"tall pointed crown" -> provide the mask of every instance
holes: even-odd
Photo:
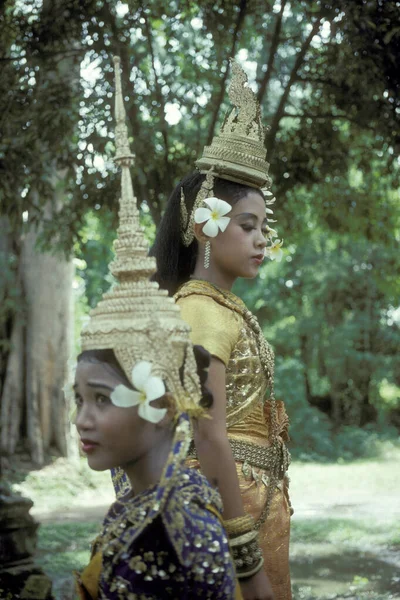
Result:
[[[264,145],[265,131],[261,121],[261,109],[256,95],[247,85],[248,79],[247,75],[238,63],[231,59],[232,73],[232,78],[228,94],[234,107],[225,119],[219,134],[213,138],[211,145],[205,147],[201,158],[197,160],[196,165],[201,173],[205,173],[214,166],[214,175],[252,187],[261,188],[270,186],[270,180],[268,176],[269,164],[266,160],[266,150]]]
[[[82,351],[112,349],[128,378],[132,383],[132,369],[137,362],[144,360],[153,363],[152,374],[160,377],[165,381],[167,389],[173,394],[178,412],[187,412],[196,417],[202,413],[200,406],[200,385],[192,346],[189,339],[189,328],[180,316],[180,310],[171,297],[149,278],[156,272],[155,258],[148,256],[148,246],[139,222],[139,213],[130,175],[130,168],[134,158],[130,150],[121,87],[120,58],[114,57],[116,95],[115,101],[116,131],[115,135],[116,149],[115,161],[122,170],[119,222],[117,238],[114,243],[115,257],[109,268],[117,282],[90,313],[90,321],[81,334]],[[180,378],[183,369],[183,384]]]

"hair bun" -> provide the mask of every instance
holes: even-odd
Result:
[[[194,345],[193,348],[195,358],[201,387],[201,398],[200,405],[204,408],[208,409],[212,406],[213,402],[213,396],[211,392],[207,387],[206,384],[208,377],[208,372],[211,360],[211,355],[203,346],[199,345]]]

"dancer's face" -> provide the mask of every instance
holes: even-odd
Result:
[[[103,363],[93,363],[82,361],[77,366],[74,388],[77,408],[76,424],[81,440],[83,451],[87,456],[89,466],[94,470],[101,471],[116,467],[126,468],[133,465],[145,457],[152,448],[156,447],[165,429],[162,423],[155,425],[139,417],[137,406],[125,408],[115,406],[111,401],[110,396],[116,386],[123,383],[117,373],[107,365]]]
[[[265,202],[259,193],[251,191],[246,197],[237,202],[227,216],[231,219],[225,232],[219,232],[215,238],[211,238],[211,260],[214,267],[233,279],[238,277],[249,278],[254,278],[258,273],[264,257],[264,251],[267,243],[265,236],[266,219]]]

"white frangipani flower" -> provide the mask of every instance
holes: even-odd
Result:
[[[220,229],[223,233],[225,231],[230,221],[231,218],[224,216],[232,210],[232,208],[230,204],[216,197],[211,197],[204,200],[204,201],[210,208],[201,207],[195,210],[194,219],[195,223],[204,223],[203,232],[207,236],[212,238],[217,236]]]
[[[113,404],[118,407],[131,407],[139,405],[138,412],[139,416],[144,419],[155,424],[161,421],[168,409],[161,409],[150,406],[151,402],[163,396],[166,392],[164,383],[160,377],[151,376],[152,364],[147,361],[141,361],[134,366],[131,379],[133,386],[137,389],[131,390],[123,385],[118,385],[111,394],[110,397]]]
[[[270,239],[279,237],[278,236],[278,234],[276,230],[270,227],[268,226],[270,225],[266,225],[267,237]]]
[[[283,252],[281,248],[283,244],[283,240],[281,240],[277,239],[269,248],[268,246],[265,250],[265,255],[271,259],[271,260],[275,260],[279,263],[281,261],[283,256]]]

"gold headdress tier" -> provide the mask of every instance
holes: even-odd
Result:
[[[232,78],[229,89],[229,97],[234,107],[227,116],[223,124],[219,135],[215,136],[210,145],[205,147],[201,158],[196,161],[196,166],[206,177],[197,195],[189,216],[186,206],[183,186],[181,190],[180,215],[181,223],[181,240],[186,247],[190,246],[194,239],[194,217],[196,210],[202,206],[204,201],[208,197],[213,196],[214,177],[218,177],[262,190],[267,205],[275,203],[274,194],[270,191],[271,181],[268,175],[269,164],[266,160],[266,150],[264,144],[265,132],[261,119],[261,109],[256,95],[247,85],[248,80],[247,75],[237,62],[231,59],[232,71]]]
[[[116,123],[116,162],[122,170],[119,224],[115,244],[115,259],[110,265],[110,270],[117,282],[90,313],[90,321],[81,334],[82,351],[91,350],[112,349],[128,378],[132,383],[132,370],[136,363],[144,360],[152,363],[152,374],[160,377],[165,381],[167,389],[173,394],[178,412],[187,412],[193,416],[199,416],[202,412],[200,405],[200,385],[192,346],[189,339],[189,328],[181,318],[179,308],[164,290],[159,289],[158,283],[148,280],[156,271],[155,259],[148,256],[148,246],[139,222],[139,213],[130,175],[130,167],[134,158],[130,151],[121,87],[120,58],[114,57],[116,89],[115,107]],[[183,383],[180,372],[183,366]]]
[[[228,94],[234,108],[227,116],[223,124],[219,135],[215,136],[210,145],[205,147],[201,158],[196,161],[196,165],[201,173],[207,173],[211,167],[214,167],[214,175],[249,186],[257,188],[270,187],[270,179],[268,175],[269,164],[266,160],[266,151],[264,143],[265,131],[261,121],[261,110],[257,97],[251,88],[247,86],[248,79],[247,75],[237,62],[231,59],[232,73],[232,78]]]

